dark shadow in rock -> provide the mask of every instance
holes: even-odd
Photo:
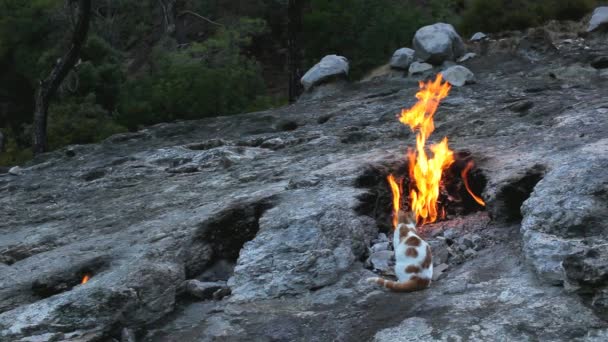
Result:
[[[396,179],[403,179],[403,192],[401,204],[401,208],[409,208],[408,188],[410,189],[407,162],[403,160],[374,165],[369,165],[355,181],[355,187],[365,188],[369,190],[359,197],[360,204],[355,208],[357,213],[375,218],[380,233],[388,233],[392,231],[392,194],[387,180],[388,174],[393,174]],[[444,185],[440,191],[438,203],[445,203],[444,209],[448,219],[457,216],[462,216],[485,209],[483,205],[478,204],[468,192],[461,177],[461,173],[468,163],[473,160],[472,154],[467,151],[454,152],[455,161],[442,175]],[[468,174],[467,178],[472,191],[479,196],[483,193],[488,180],[479,169],[473,168]]]
[[[57,294],[71,290],[75,286],[86,283],[90,279],[107,268],[108,262],[107,258],[102,257],[98,257],[87,261],[71,269],[38,279],[33,282],[31,289],[34,295],[40,299],[47,298]]]
[[[333,116],[331,115],[325,115],[323,116],[322,116],[317,119],[317,123],[319,124],[323,124],[329,121]]]
[[[530,169],[521,177],[513,180],[501,188],[498,193],[492,206],[491,212],[493,219],[506,222],[512,222],[519,221],[523,218],[520,209],[524,201],[529,197],[537,183],[543,178],[546,170],[543,165],[536,165]]]
[[[279,130],[284,131],[292,131],[296,130],[299,126],[297,122],[293,121],[282,121],[284,122],[280,122],[278,125]]]
[[[190,279],[202,276],[209,266],[222,260],[235,264],[241,249],[246,242],[252,240],[256,235],[259,229],[259,220],[263,213],[274,205],[274,199],[270,197],[257,201],[235,203],[201,224],[195,233],[193,240],[187,249],[184,258],[186,265],[186,278]]]
[[[202,142],[185,145],[185,147],[191,150],[206,150],[222,146],[227,145],[227,142],[221,139],[211,139]]]
[[[96,180],[102,178],[106,175],[106,171],[105,170],[100,168],[101,169],[94,169],[89,171],[82,175],[82,179],[88,182]]]

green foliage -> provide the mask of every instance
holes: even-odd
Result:
[[[259,105],[261,97],[264,93],[264,84],[258,63],[241,53],[241,48],[250,44],[252,35],[259,34],[264,29],[263,22],[256,20],[243,20],[233,28],[221,28],[215,36],[202,43],[195,43],[185,49],[171,53],[156,51],[155,65],[153,70],[147,75],[127,83],[121,94],[119,122],[132,129],[145,125],[178,119],[191,119],[242,112]]]
[[[83,144],[97,142],[115,133],[126,132],[125,128],[115,123],[109,113],[96,103],[95,95],[90,95],[83,99],[80,99],[76,102],[64,102],[52,105],[49,110],[49,124],[48,128],[49,142],[49,148],[54,149],[72,144]]]
[[[597,3],[595,0],[547,0],[543,1],[523,0],[472,0],[464,12],[462,22],[461,28],[463,32],[470,33],[477,31],[494,32],[505,30],[523,29],[528,27],[540,25],[546,21],[552,19],[579,19],[584,15],[590,12]]]
[[[412,1],[399,2],[390,0],[378,0],[374,1],[360,0],[338,0],[334,1],[318,0],[311,0],[310,9],[303,17],[305,53],[307,66],[313,65],[323,56],[329,54],[338,54],[347,57],[351,63],[351,74],[356,78],[373,67],[387,62],[388,57],[397,48],[411,45],[411,40],[416,30],[428,20]]]

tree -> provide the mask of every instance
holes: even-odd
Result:
[[[44,152],[48,149],[47,132],[47,123],[49,104],[50,101],[57,91],[58,88],[71,69],[76,65],[81,48],[86,39],[89,27],[91,15],[91,0],[68,0],[72,2],[78,1],[78,16],[76,24],[69,49],[63,57],[59,59],[48,77],[40,82],[35,98],[35,102],[33,124],[33,150],[34,154],[39,154]]]
[[[288,40],[287,44],[288,48],[289,95],[289,102],[294,103],[301,91],[300,79],[301,75],[300,67],[301,63],[300,42],[300,33],[302,30],[302,20],[303,0],[288,0],[288,22],[287,27],[288,33]]]

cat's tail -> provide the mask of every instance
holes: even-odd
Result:
[[[417,277],[413,277],[409,280],[404,282],[398,282],[385,279],[377,277],[371,277],[366,280],[371,283],[375,283],[379,285],[389,289],[395,292],[411,292],[421,290],[430,286],[431,280],[429,279]]]

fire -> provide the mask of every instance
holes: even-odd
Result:
[[[402,189],[402,182],[397,182],[391,173],[387,178],[392,191],[393,205],[393,226],[396,227],[398,223],[398,215],[400,208],[400,204]]]
[[[472,168],[474,165],[473,161],[469,161],[466,166],[462,171],[461,173],[461,177],[464,183],[465,187],[468,192],[476,202],[482,206],[485,206],[485,202],[480,197],[476,196],[470,188],[469,184],[468,183],[468,173]]]
[[[85,284],[89,281],[90,277],[88,274],[85,274],[83,277],[82,282],[81,280],[81,284]]]
[[[419,83],[420,89],[416,95],[418,102],[411,108],[402,110],[399,118],[400,122],[408,126],[414,131],[418,131],[416,138],[416,149],[409,149],[407,153],[410,183],[409,197],[411,209],[415,216],[417,223],[423,224],[435,222],[439,218],[445,217],[445,208],[438,209],[437,205],[439,197],[443,172],[454,163],[454,154],[448,145],[448,140],[445,136],[439,144],[431,144],[429,148],[432,155],[427,154],[426,145],[428,139],[433,132],[435,128],[433,119],[441,100],[448,96],[451,87],[449,83],[443,82],[442,75],[438,74],[434,81],[424,82]],[[402,192],[401,185],[396,182],[393,175],[389,175],[388,179],[393,195],[393,223],[396,227]],[[473,194],[468,184],[467,174],[474,164],[470,163],[461,174],[467,190],[479,204],[485,205],[482,199]]]

